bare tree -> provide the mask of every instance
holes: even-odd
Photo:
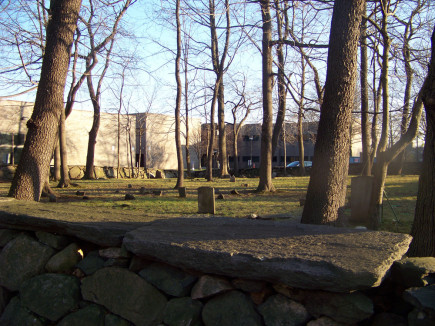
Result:
[[[180,66],[182,46],[181,34],[180,11],[180,0],[176,0],[175,16],[176,18],[176,28],[177,48],[175,64],[175,76],[177,87],[175,107],[175,135],[177,158],[177,165],[178,169],[177,182],[175,186],[176,189],[183,187],[184,177],[184,171],[182,150],[181,143],[181,112],[181,107],[182,85],[180,75]]]

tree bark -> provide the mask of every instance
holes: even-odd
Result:
[[[82,0],[58,0],[50,2],[50,8],[51,18],[48,24],[46,45],[39,84],[36,96],[34,109],[32,115],[27,124],[28,131],[22,155],[8,195],[18,199],[39,201],[43,186],[48,177],[50,160],[52,155],[61,113],[63,109],[63,99],[73,37]]]
[[[56,143],[54,153],[54,176],[53,176],[55,181],[59,181],[61,178],[61,161],[60,146],[59,141],[60,143],[59,135],[57,135],[56,138],[57,138],[55,142]]]
[[[426,80],[422,96],[426,113],[427,129],[426,133],[423,160],[422,173],[419,180],[418,192],[414,220],[411,232],[413,239],[408,252],[408,256],[422,257],[429,256],[435,257],[435,194],[434,190],[435,180],[435,94],[435,27],[431,38],[432,44],[432,52],[428,76]]]
[[[70,184],[69,171],[67,161],[67,155],[66,136],[66,132],[65,128],[66,118],[65,110],[62,110],[60,119],[59,128],[59,142],[61,165],[61,177],[57,187],[61,188],[68,187]]]
[[[180,75],[180,70],[181,50],[182,46],[181,39],[181,29],[179,11],[180,4],[180,0],[177,0],[175,13],[176,17],[176,26],[177,48],[175,64],[175,76],[177,88],[176,96],[175,117],[175,137],[177,157],[177,162],[178,174],[175,189],[183,187],[184,179],[184,174],[183,157],[181,143],[181,123],[180,119],[181,111],[181,107],[182,85]]]
[[[357,61],[358,41],[360,33],[359,29],[365,1],[351,0],[336,0],[334,4],[329,44],[325,90],[314,153],[313,165],[301,222],[312,224],[323,224],[334,223],[338,218],[345,204],[345,200],[349,160],[349,155],[351,112],[354,102],[357,71]]]
[[[226,138],[225,117],[225,113],[224,90],[224,86],[222,81],[219,86],[218,97],[218,117],[219,139],[219,151],[220,173],[220,177],[224,177],[229,174],[228,170],[227,147]]]
[[[261,159],[259,171],[260,180],[256,191],[270,192],[275,191],[275,188],[272,181],[272,145],[273,125],[272,121],[273,117],[272,96],[272,53],[271,39],[272,27],[270,11],[270,5],[269,0],[261,0],[260,2],[262,17],[262,80],[263,102],[263,117],[261,141]]]

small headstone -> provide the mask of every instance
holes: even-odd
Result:
[[[145,187],[141,187],[139,191],[140,194],[143,195],[147,194],[148,192]]]
[[[89,196],[83,196],[82,199],[85,200],[89,200],[90,199]]]
[[[230,178],[230,182],[236,182],[236,177],[233,175],[231,175]]]
[[[277,174],[278,173],[274,172],[272,174],[272,179],[276,178]]]
[[[165,179],[165,173],[163,171],[159,170],[156,171],[156,176],[154,176],[158,179]]]
[[[114,193],[120,193],[120,190],[118,189],[114,191],[116,192]]]
[[[237,190],[233,189],[233,191],[232,189],[230,193],[233,195],[240,195],[240,194]]]
[[[85,194],[85,192],[83,191],[77,191],[76,194],[78,196],[84,196]]]
[[[203,213],[215,214],[215,193],[214,188],[210,187],[199,187],[198,190],[198,211],[200,214]]]
[[[131,189],[132,188],[132,184],[128,184],[128,188]]]
[[[225,199],[223,194],[221,193],[220,192],[217,196],[217,199],[220,200],[224,200]]]
[[[135,200],[135,196],[133,194],[127,193],[125,196],[125,200]]]
[[[50,194],[49,197],[49,202],[57,202],[57,198],[54,194]]]
[[[158,196],[163,196],[163,191],[161,190],[156,190],[158,191],[153,191],[153,195]]]
[[[178,189],[179,197],[184,198],[188,197],[187,196],[186,187],[179,187]]]

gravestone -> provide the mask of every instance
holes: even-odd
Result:
[[[187,196],[186,187],[179,187],[178,189],[179,197],[184,198],[188,197]]]
[[[213,187],[199,187],[198,190],[198,213],[213,214],[215,214],[215,192]]]
[[[371,192],[373,184],[373,176],[359,176],[352,178],[351,184],[351,216],[348,222],[353,225],[357,225],[370,226],[370,220],[369,211]]]

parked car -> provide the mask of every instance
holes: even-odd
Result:
[[[300,163],[299,161],[295,161],[290,163],[285,167],[289,170],[289,172],[292,174],[298,174],[299,172]],[[307,173],[309,173],[311,169],[312,165],[312,161],[304,161],[304,166]]]

